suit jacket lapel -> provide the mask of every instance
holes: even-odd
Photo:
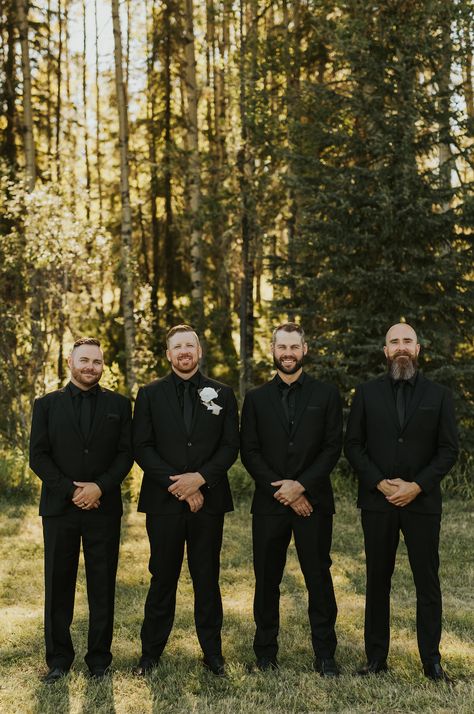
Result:
[[[187,434],[182,413],[180,407],[174,382],[172,374],[170,374],[163,379],[161,383],[171,409],[171,412],[182,431]]]
[[[63,399],[62,403],[65,411],[72,425],[75,430],[78,437],[83,442],[83,437],[80,430],[79,425],[77,421],[76,416],[73,405],[71,392],[67,387],[63,387],[60,392]]]
[[[417,408],[425,392],[428,385],[428,381],[424,379],[422,375],[419,373],[415,384],[413,393],[407,410],[404,424],[403,429],[405,429],[409,421],[413,415]]]
[[[390,378],[387,374],[380,382],[381,388],[388,412],[393,420],[398,432],[400,430],[400,425],[398,415],[396,409],[395,400]]]
[[[314,385],[309,381],[306,375],[301,387],[296,388],[302,390],[297,400],[295,417],[293,427],[291,431],[294,432],[296,429],[301,418],[301,417],[305,410],[310,397],[313,390]]]

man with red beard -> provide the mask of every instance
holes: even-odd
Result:
[[[122,506],[120,485],[133,464],[131,433],[131,406],[128,398],[99,386],[103,368],[103,353],[96,338],[81,338],[75,342],[68,358],[70,381],[65,387],[37,399],[34,403],[30,444],[30,467],[42,481],[40,512],[43,519],[45,566],[45,625],[46,659],[50,669],[44,680],[46,684],[54,684],[68,672],[74,659],[74,649],[70,634],[79,556],[82,542],[86,572],[89,614],[88,649],[85,659],[92,677],[101,678],[107,673],[112,659],[110,650],[113,630],[115,580],[118,560]]]
[[[254,613],[256,628],[254,647],[257,668],[262,671],[277,669],[280,585],[283,574],[288,546],[293,535],[298,556],[308,592],[308,606],[315,670],[323,677],[335,677],[340,673],[334,658],[337,643],[335,629],[337,610],[330,570],[331,562],[330,554],[334,505],[330,475],[339,457],[342,445],[342,413],[340,395],[335,387],[313,378],[303,371],[303,361],[308,349],[302,328],[294,323],[285,323],[274,329],[271,350],[277,373],[271,381],[247,392],[242,411],[241,436],[241,459],[256,484],[252,505],[253,552],[255,577]]]
[[[158,663],[171,631],[175,614],[176,592],[185,549],[194,590],[195,603],[194,614],[197,634],[203,653],[203,665],[218,677],[224,674],[221,640],[223,614],[219,583],[219,568],[224,516],[233,506],[227,473],[238,454],[238,413],[235,395],[230,387],[202,375],[198,367],[202,354],[199,339],[193,328],[187,325],[177,325],[168,332],[166,355],[172,370],[167,376],[140,389],[137,396],[133,424],[135,459],[144,472],[138,506],[138,510],[146,513],[146,524],[151,550],[149,568],[152,578],[145,605],[145,615],[141,631],[142,655],[134,673],[138,676],[149,675]]]
[[[436,681],[450,681],[440,663],[441,615],[442,611],[441,594],[438,574],[441,509],[440,481],[454,465],[458,453],[457,432],[451,393],[447,388],[431,381],[418,372],[418,357],[420,349],[414,329],[406,323],[392,325],[386,335],[384,350],[387,362],[388,374],[361,385],[356,390],[348,421],[345,443],[345,453],[359,480],[358,505],[360,509],[365,544],[367,581],[365,619],[365,645],[367,664],[356,673],[361,676],[386,672],[390,633],[390,591],[400,531],[404,538],[416,588],[417,610],[416,621],[418,646],[425,676]]]

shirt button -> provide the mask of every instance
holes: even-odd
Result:
[[[88,449],[84,449],[84,454],[88,454],[89,452],[89,450]]]
[[[188,442],[187,445],[189,447],[193,446],[192,445],[192,442]]]
[[[294,442],[290,441],[289,444],[289,446],[294,446]]]
[[[402,442],[404,441],[402,437],[400,437],[399,439],[398,437],[398,442],[400,443],[404,443]]]

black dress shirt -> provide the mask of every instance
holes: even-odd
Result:
[[[290,432],[294,424],[296,414],[297,402],[298,401],[305,375],[303,371],[298,379],[291,384],[286,384],[277,373],[276,379],[280,394],[284,411],[288,422]]]
[[[72,396],[73,406],[77,422],[83,432],[83,430],[81,426],[84,406],[84,399],[90,399],[90,408],[87,420],[86,433],[82,433],[85,439],[88,436],[93,423],[96,408],[99,385],[97,384],[88,390],[82,390],[71,382],[69,382],[67,386]]]

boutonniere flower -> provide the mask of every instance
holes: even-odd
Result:
[[[198,391],[202,404],[214,415],[219,415],[219,414],[223,407],[212,401],[218,397],[218,392],[214,388],[210,387],[205,387]]]

